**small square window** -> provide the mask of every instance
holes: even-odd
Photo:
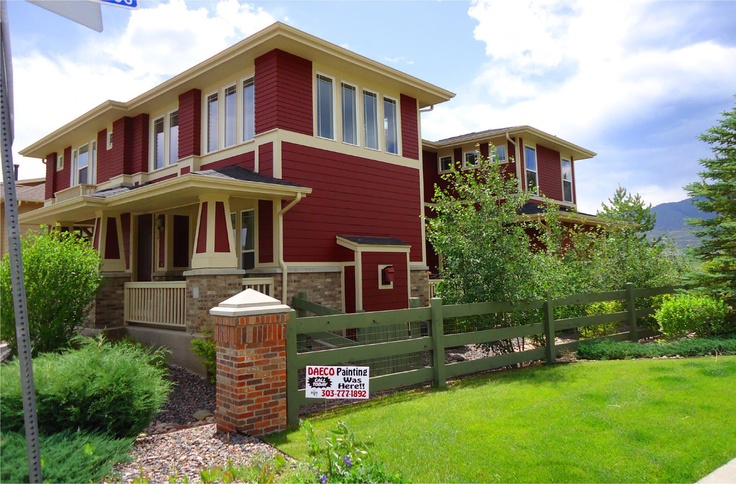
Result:
[[[464,155],[464,159],[465,167],[468,168],[472,168],[476,166],[477,166],[478,160],[478,151],[473,151],[471,152],[466,152]]]
[[[507,147],[505,146],[496,146],[495,148],[494,161],[501,163],[504,163],[508,161],[507,152]]]
[[[57,157],[56,164],[56,170],[63,170],[64,166],[64,156],[63,154],[59,154]]]
[[[451,171],[452,165],[453,163],[452,156],[442,156],[439,160],[439,171],[442,173]]]

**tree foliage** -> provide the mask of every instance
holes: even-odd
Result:
[[[609,198],[608,205],[604,202],[601,209],[596,213],[600,218],[609,222],[622,224],[622,229],[632,231],[638,233],[643,237],[645,233],[653,230],[656,222],[656,214],[651,211],[652,205],[647,205],[639,194],[633,195],[628,193],[627,189],[619,185],[612,198]]]
[[[78,327],[83,324],[101,281],[99,270],[99,256],[87,240],[74,233],[42,228],[41,232],[28,232],[21,243],[29,330],[33,356],[43,352],[58,351],[66,346]],[[15,335],[15,319],[9,259],[7,254],[0,265],[0,330],[2,339],[8,342],[12,352],[17,354],[17,343]]]
[[[701,245],[692,249],[693,254],[703,262],[702,271],[696,275],[695,281],[700,287],[713,294],[722,297],[733,305],[736,304],[736,106],[729,111],[725,111],[719,124],[710,128],[698,138],[711,146],[713,157],[698,160],[704,169],[699,173],[701,180],[690,184],[685,187],[691,197],[695,197],[694,203],[701,211],[716,214],[713,219],[692,219],[688,223],[701,227],[693,232],[699,237]]]

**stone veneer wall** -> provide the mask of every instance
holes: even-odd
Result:
[[[287,304],[291,305],[291,298],[295,296],[300,292],[306,292],[308,301],[342,311],[344,310],[342,302],[342,272],[289,272],[287,277],[288,285],[288,291],[289,300]]]
[[[420,306],[429,306],[429,285],[428,270],[412,270],[410,275],[411,289],[411,296],[419,298],[420,302]]]
[[[102,281],[94,303],[88,316],[86,326],[93,329],[109,329],[122,327],[125,325],[124,316],[124,284],[131,281],[131,273],[125,273],[113,272],[113,273],[102,273]]]
[[[223,301],[242,291],[243,271],[236,270],[232,271],[202,270],[200,271],[190,271],[185,273],[187,284],[187,316],[186,331],[190,333],[200,333],[203,326],[212,324],[212,319],[208,311]]]

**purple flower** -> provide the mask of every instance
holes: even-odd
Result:
[[[351,467],[353,464],[348,455],[345,455],[343,458],[344,463],[349,467]]]
[[[325,484],[327,480],[327,475],[325,474],[323,474],[320,479],[321,484]]]

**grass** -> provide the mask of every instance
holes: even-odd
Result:
[[[398,393],[385,398],[313,416],[309,419],[319,436],[343,420],[359,438],[371,437],[374,443],[373,452],[389,472],[398,472],[414,482],[694,482],[736,456],[736,419],[732,418],[736,399],[736,356],[683,359],[587,362],[494,373],[452,383],[447,390],[420,390]],[[307,461],[307,446],[303,433],[295,430],[271,436],[268,440],[284,452]]]

